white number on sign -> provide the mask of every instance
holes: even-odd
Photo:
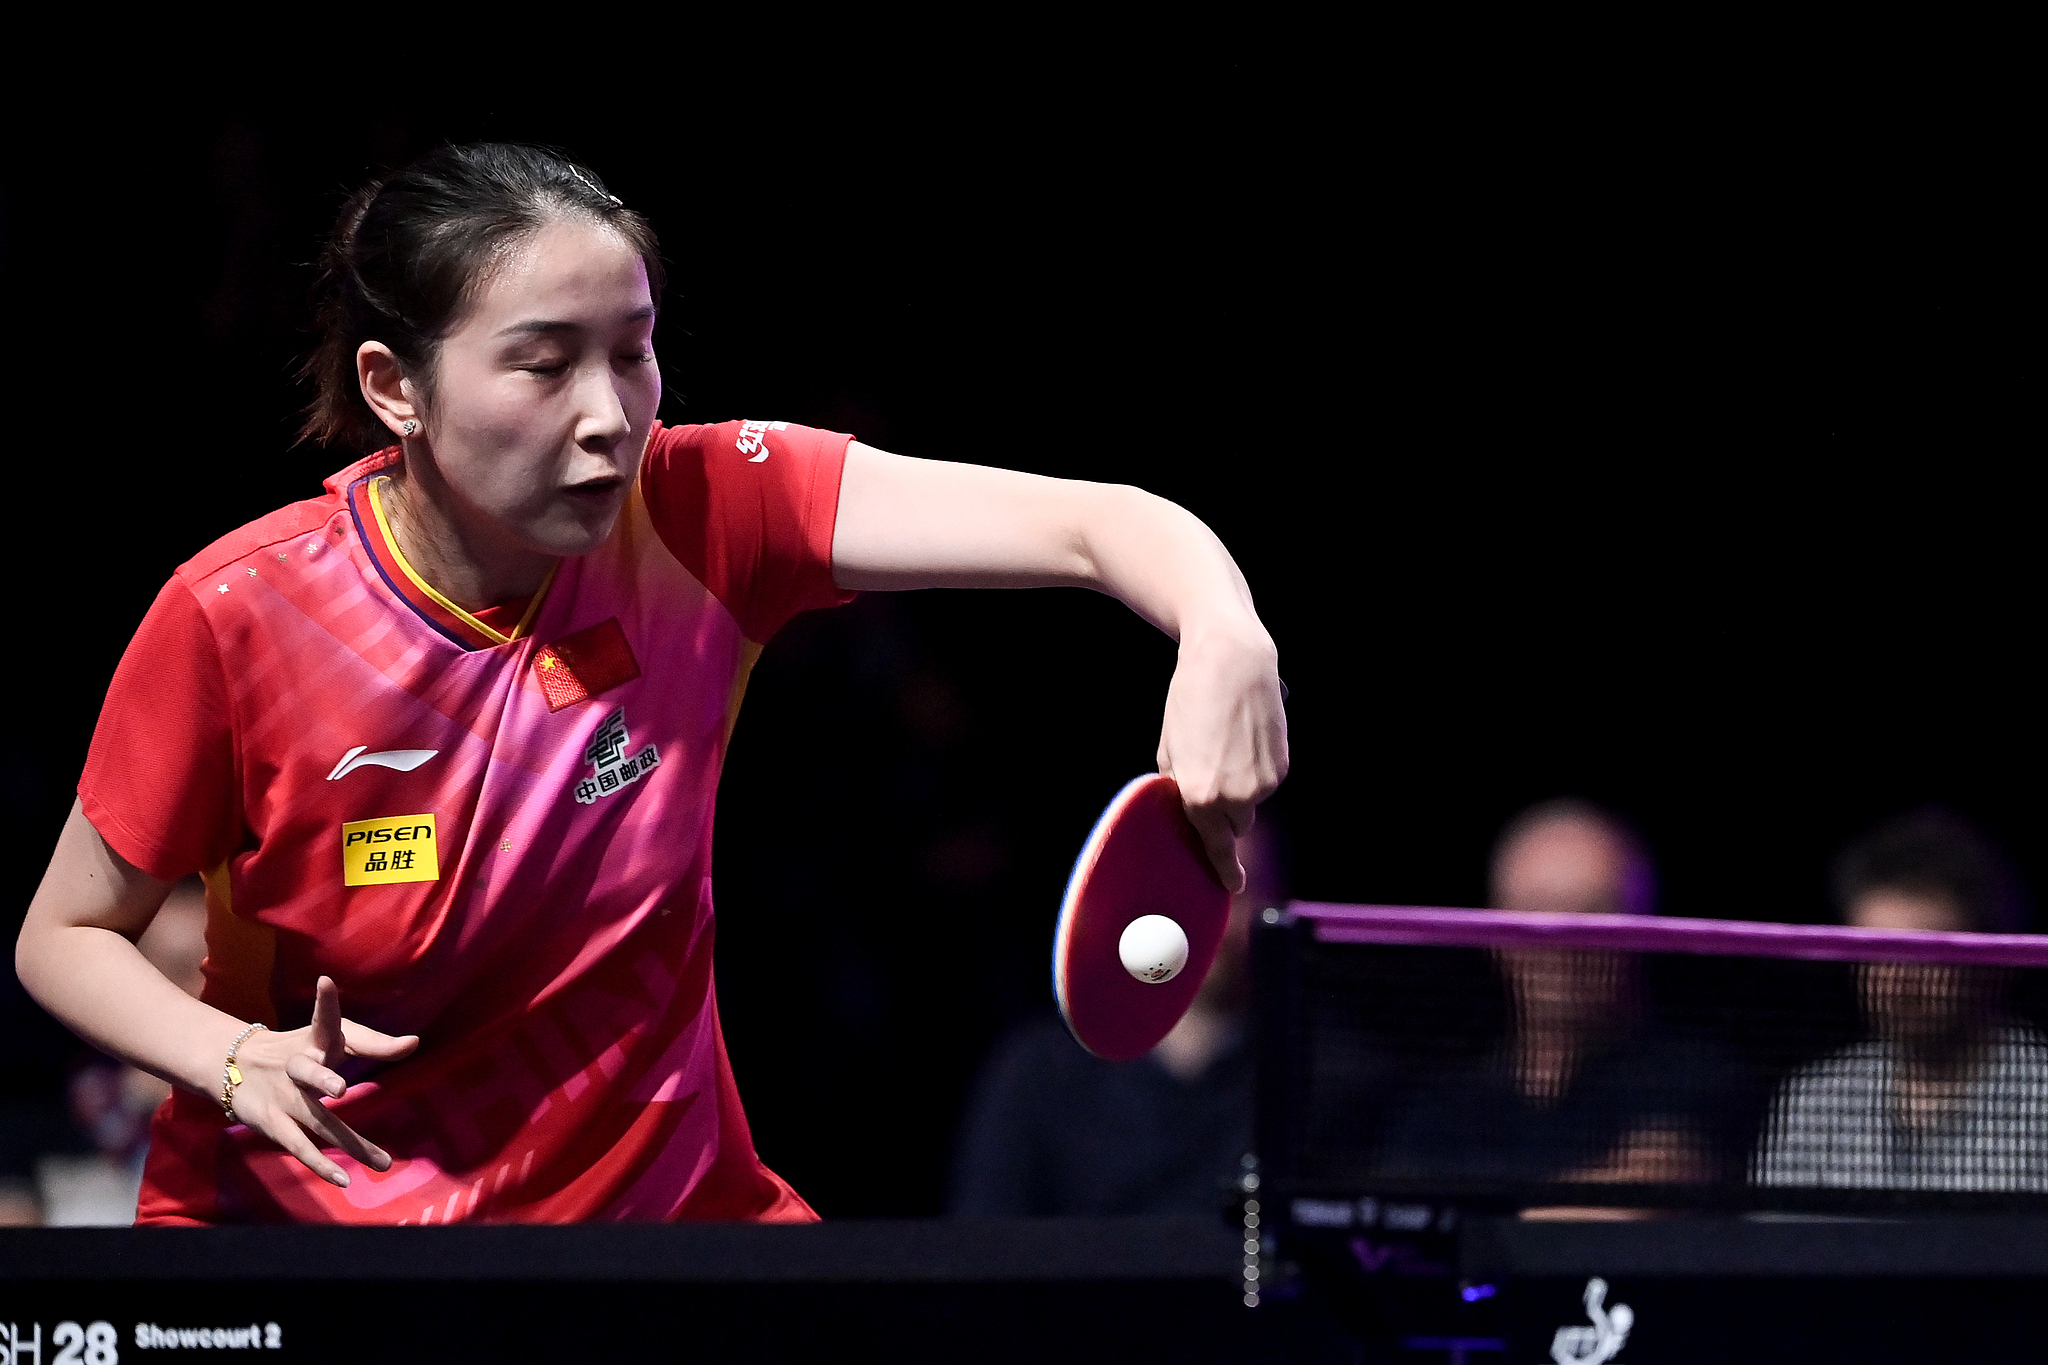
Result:
[[[53,1334],[53,1344],[61,1348],[51,1365],[118,1365],[119,1356],[116,1330],[106,1321],[96,1321],[83,1329],[74,1321],[65,1321],[58,1324]]]

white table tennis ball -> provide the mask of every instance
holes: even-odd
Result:
[[[1119,953],[1122,964],[1133,978],[1149,984],[1160,984],[1170,980],[1182,970],[1189,956],[1189,944],[1185,932],[1177,922],[1163,915],[1149,914],[1135,919],[1124,929],[1119,942]]]

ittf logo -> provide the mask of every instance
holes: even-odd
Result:
[[[439,880],[435,814],[392,816],[342,824],[344,876],[345,886],[375,885]]]

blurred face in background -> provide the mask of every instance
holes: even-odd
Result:
[[[1638,859],[1616,831],[1596,820],[1577,816],[1562,816],[1526,828],[1500,849],[1493,867],[1493,905],[1506,910],[1559,913],[1610,913],[1648,908],[1632,904]]]
[[[1622,834],[1595,818],[1562,814],[1519,831],[1497,853],[1493,869],[1493,904],[1500,909],[1522,912],[1594,914],[1644,908],[1647,870]],[[1623,1011],[1633,991],[1633,960],[1629,955],[1600,950],[1502,949],[1494,956],[1515,1002],[1519,1025],[1525,1029],[1580,1031],[1604,1026]]]
[[[1865,1017],[1875,1035],[1908,1050],[1938,1049],[1966,1042],[1995,1012],[2005,981],[1999,969],[1937,963],[1862,963],[1857,966],[1858,991]],[[1848,921],[1857,928],[1967,932],[1974,927],[1963,907],[1950,894],[1932,890],[1877,887],[1861,894],[1850,904]]]

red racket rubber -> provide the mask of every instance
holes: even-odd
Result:
[[[1115,796],[1096,823],[1075,864],[1062,905],[1053,952],[1054,986],[1060,1009],[1072,1034],[1088,1052],[1110,1061],[1130,1060],[1151,1051],[1186,1013],[1212,965],[1228,919],[1231,897],[1215,874],[1199,835],[1187,818],[1175,781],[1154,773],[1131,781]],[[1164,915],[1179,923],[1189,942],[1189,957],[1181,971],[1166,983],[1148,984],[1128,974],[1118,953],[1121,934],[1133,920],[1148,914]]]

